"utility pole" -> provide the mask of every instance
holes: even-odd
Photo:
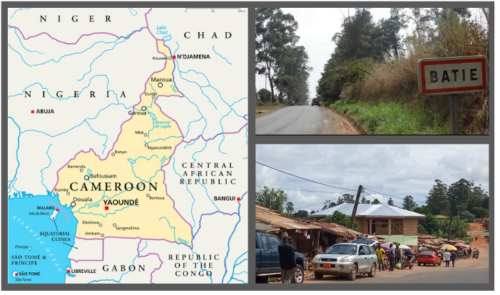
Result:
[[[357,194],[356,199],[353,210],[351,217],[349,229],[350,227],[352,230],[354,221],[356,215],[357,209],[359,202],[361,193],[363,189],[362,185],[359,185],[358,191]]]

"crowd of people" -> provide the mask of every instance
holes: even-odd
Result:
[[[387,269],[392,272],[396,268],[401,268],[403,263],[406,261],[412,263],[417,263],[418,251],[417,249],[401,249],[398,244],[390,244],[389,249],[386,250],[378,244],[375,251],[377,256],[379,271],[384,271]],[[456,260],[462,258],[471,258],[469,257],[478,258],[479,256],[479,250],[470,248],[466,249],[458,248],[457,251],[439,250],[435,250],[435,255],[441,258],[449,268],[451,262],[452,267],[455,267]]]
[[[385,271],[386,267],[390,271],[394,271],[397,265],[402,265],[406,261],[415,263],[417,257],[414,251],[410,249],[401,249],[398,244],[390,244],[387,250],[383,249],[379,243],[377,246],[376,253],[378,261],[379,271]]]

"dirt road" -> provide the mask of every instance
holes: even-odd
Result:
[[[356,134],[357,132],[349,122],[326,108],[322,107],[306,105],[307,106],[292,106],[283,108],[269,113],[256,119],[256,134],[260,135],[271,134],[288,134],[292,135],[303,134]]]

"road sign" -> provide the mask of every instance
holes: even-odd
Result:
[[[339,96],[339,98],[345,98],[346,96],[345,92],[343,91],[342,90]]]
[[[483,91],[487,89],[487,65],[485,56],[469,56],[467,57],[456,57],[428,59],[422,59],[418,61],[418,75],[419,91],[425,95],[441,95]]]
[[[418,84],[420,93],[427,95],[449,95],[450,111],[450,134],[460,134],[458,102],[458,98],[457,94],[469,92],[477,92],[487,90],[487,65],[485,56],[469,56],[467,57],[453,57],[445,58],[423,59],[419,60],[417,65],[418,73]]]
[[[467,232],[467,234],[468,236],[473,235],[489,235],[489,232]]]

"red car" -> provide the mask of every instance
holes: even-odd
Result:
[[[422,264],[426,265],[427,264],[433,264],[434,266],[439,265],[440,267],[441,263],[441,258],[437,256],[436,256],[435,252],[429,251],[422,251],[417,257],[417,261],[419,266]]]

